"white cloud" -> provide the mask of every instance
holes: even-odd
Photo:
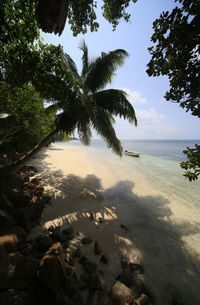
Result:
[[[121,90],[125,91],[127,94],[127,98],[131,104],[135,105],[136,104],[145,104],[147,101],[148,100],[144,97],[142,97],[139,91],[134,91],[134,90],[132,91],[128,88],[118,88]]]
[[[167,139],[180,138],[183,133],[183,130],[174,126],[167,125],[164,121],[165,117],[164,115],[157,112],[155,108],[148,108],[150,109],[143,110],[135,109],[138,121],[138,126],[136,127],[121,119],[117,118],[116,121],[115,128],[117,135],[120,139]]]

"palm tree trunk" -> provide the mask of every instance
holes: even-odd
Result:
[[[49,144],[52,139],[59,131],[59,129],[55,129],[38,144],[36,146],[23,156],[12,164],[4,167],[0,169],[0,176],[6,176],[8,175],[15,170],[16,170],[22,166],[31,159],[31,157],[41,150],[45,145]]]

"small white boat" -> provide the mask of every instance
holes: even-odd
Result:
[[[136,152],[125,151],[124,154],[125,155],[131,156],[134,157],[139,157],[140,155],[140,153]]]

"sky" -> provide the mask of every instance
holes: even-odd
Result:
[[[79,46],[83,38],[88,46],[89,54],[91,58],[99,56],[102,51],[107,52],[118,48],[126,50],[129,54],[129,58],[125,60],[125,64],[116,71],[116,75],[113,79],[112,84],[106,88],[113,88],[122,89],[128,93],[128,98],[135,110],[138,121],[137,127],[122,119],[116,118],[115,129],[118,138],[123,139],[200,139],[199,131],[200,129],[200,120],[189,113],[186,113],[178,104],[167,101],[164,98],[165,93],[169,88],[169,82],[167,76],[153,77],[149,77],[146,73],[147,65],[150,59],[148,47],[152,46],[151,37],[153,32],[152,25],[154,20],[159,17],[160,13],[167,10],[171,11],[175,5],[173,0],[138,0],[136,4],[131,3],[127,11],[131,16],[131,20],[129,24],[122,20],[114,33],[111,26],[102,16],[101,5],[101,1],[97,1],[99,8],[97,11],[98,21],[100,25],[98,32],[88,32],[87,34],[74,37],[67,22],[64,30],[60,38],[58,35],[41,33],[44,38],[44,42],[51,43],[55,45],[61,44],[64,48],[64,51],[70,55],[77,65],[80,72],[81,68],[81,59],[82,53]],[[99,138],[94,132],[93,138]]]

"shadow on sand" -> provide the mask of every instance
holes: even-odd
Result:
[[[169,202],[166,198],[159,196],[138,196],[134,191],[134,183],[131,181],[120,181],[112,187],[104,190],[101,185],[101,180],[94,175],[89,175],[84,178],[73,175],[64,176],[61,171],[48,171],[48,164],[42,161],[41,166],[43,170],[41,174],[43,184],[53,187],[49,192],[52,197],[52,206],[48,206],[43,213],[43,225],[57,224],[56,218],[63,227],[70,223],[74,228],[79,222],[82,225],[78,227],[80,233],[87,236],[89,231],[93,238],[98,238],[101,234],[105,235],[112,233],[111,239],[108,243],[113,244],[112,248],[105,240],[103,246],[117,252],[117,257],[114,253],[110,253],[112,263],[116,264],[115,257],[119,262],[122,257],[132,258],[142,263],[145,272],[144,277],[146,286],[150,289],[156,304],[162,305],[175,304],[196,305],[200,304],[200,261],[197,254],[187,250],[182,238],[199,232],[199,224],[186,222],[181,224],[174,223],[171,219],[172,213],[169,207]],[[94,215],[94,221],[90,221],[89,217],[91,210]],[[99,216],[103,221],[102,225],[98,223]],[[123,227],[120,224],[125,224],[126,231]]]

